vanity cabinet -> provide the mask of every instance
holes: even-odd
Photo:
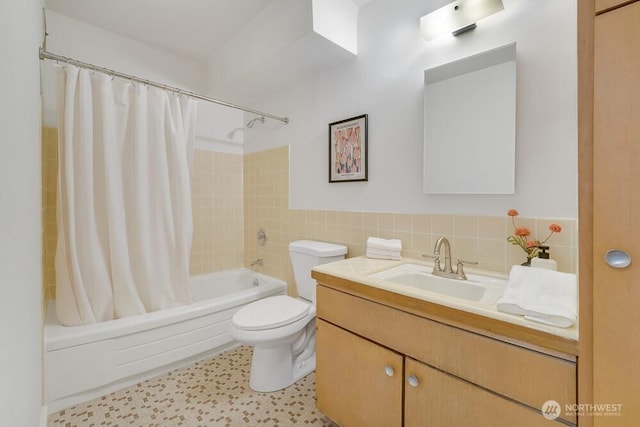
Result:
[[[369,425],[392,426],[464,426],[473,421],[473,426],[535,426],[561,425],[559,421],[544,419],[539,408],[548,400],[554,400],[563,408],[568,404],[576,402],[576,372],[575,359],[568,355],[564,358],[556,353],[552,355],[455,327],[375,301],[320,284],[317,288],[317,359],[316,380],[318,408],[342,427]],[[568,416],[561,410],[564,423],[575,423],[575,417]]]
[[[316,387],[319,408],[330,410],[331,418],[345,426],[401,426],[402,419],[403,356],[384,347],[350,333],[327,322],[317,319],[316,348],[327,349],[316,354],[316,364],[317,372],[322,372],[324,381],[317,382]]]

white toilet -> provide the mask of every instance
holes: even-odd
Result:
[[[315,370],[315,348],[316,282],[311,276],[311,270],[314,266],[343,259],[348,250],[346,246],[307,240],[302,240],[289,243],[289,250],[294,273],[295,282],[299,298],[293,298],[285,295],[269,297],[253,302],[242,308],[233,316],[229,331],[231,336],[239,342],[254,346],[250,378],[250,389],[261,392],[269,392],[283,389]]]

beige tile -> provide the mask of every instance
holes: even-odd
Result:
[[[391,213],[377,213],[378,232],[381,233],[384,231],[392,231],[393,229],[393,214]]]
[[[364,228],[369,230],[373,230],[373,234],[374,236],[377,231],[378,226],[377,221],[377,216],[378,214],[374,212],[364,212],[363,215],[363,226]]]
[[[477,239],[478,235],[478,217],[472,216],[462,216],[458,215],[453,217],[454,230],[453,235],[456,237],[468,237]]]
[[[478,239],[478,261],[484,263],[499,264],[504,266],[506,261],[506,248],[507,242],[501,240],[485,239]]]
[[[435,236],[453,237],[454,233],[454,224],[452,215],[433,215],[431,219],[432,225],[432,234]]]
[[[505,233],[507,221],[507,218],[499,217],[479,217],[478,222],[478,238],[485,238],[501,240],[505,239]]]
[[[349,212],[349,222],[352,227],[362,228],[364,223],[363,220],[363,212]]]
[[[409,214],[393,213],[394,220],[394,224],[393,229],[397,232],[411,232],[412,228],[413,214]]]
[[[456,237],[452,242],[452,263],[454,267],[458,259],[463,259],[469,261],[478,261],[478,240],[476,239],[460,237],[461,238]]]
[[[426,254],[431,254],[433,251],[433,245],[432,238],[431,234],[425,233],[421,233],[412,233],[412,251],[421,254],[419,255]]]
[[[412,221],[412,228],[414,232],[419,233],[431,233],[431,216],[424,214],[414,214]]]

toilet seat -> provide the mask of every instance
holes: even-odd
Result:
[[[284,295],[265,298],[247,305],[236,312],[232,319],[234,326],[240,330],[255,331],[264,330],[276,328],[296,322],[306,316],[309,312],[311,305],[300,300]]]

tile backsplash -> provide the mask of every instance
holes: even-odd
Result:
[[[288,252],[288,242],[300,239],[310,239],[345,244],[349,249],[348,257],[364,255],[367,236],[395,238],[402,240],[403,256],[421,259],[423,254],[431,254],[436,240],[441,236],[447,237],[452,245],[452,257],[479,262],[478,268],[507,273],[512,265],[526,261],[526,255],[522,249],[507,242],[506,237],[514,232],[511,220],[508,216],[500,217],[415,214],[396,212],[373,212],[322,210],[297,210],[288,208],[289,174],[289,147],[281,147],[246,155],[244,164],[245,188],[245,265],[258,258],[264,259],[264,266],[252,267],[259,271],[286,280],[289,285],[290,293],[294,294],[292,269]],[[577,272],[577,220],[520,218],[517,225],[529,228],[533,236],[543,240],[548,234],[548,225],[553,222],[561,225],[564,231],[549,238],[551,257],[556,260],[560,271]],[[258,245],[256,235],[258,228],[264,228],[269,239],[265,247]]]

